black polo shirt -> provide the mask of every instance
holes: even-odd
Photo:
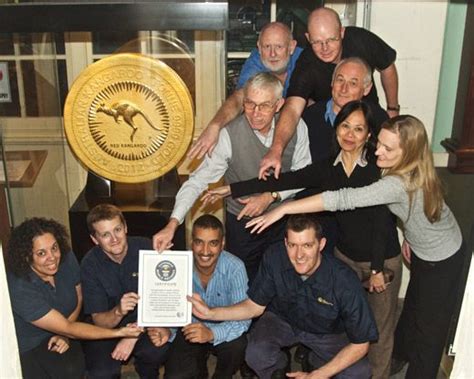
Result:
[[[120,300],[125,293],[132,292],[138,293],[138,276],[139,250],[152,250],[152,243],[150,239],[139,237],[127,237],[128,247],[128,251],[121,264],[112,261],[103,251],[99,246],[96,246],[89,251],[83,259],[81,263],[81,277],[83,297],[83,305],[84,313],[89,315],[108,311],[119,304]],[[135,310],[126,315],[121,321],[119,327],[131,322],[135,322],[137,318],[137,308]]]
[[[322,100],[327,100],[331,98],[331,87],[332,75],[336,64],[322,62],[314,53],[311,46],[307,46],[297,61],[295,69],[291,77],[287,97],[296,96],[306,99],[312,98],[315,102]],[[342,59],[350,57],[358,57],[364,59],[372,69],[381,71],[385,69],[395,62],[396,56],[396,51],[375,34],[365,29],[356,27],[346,27],[344,37],[342,43]],[[377,90],[373,84],[371,92],[365,97],[378,104]]]
[[[308,278],[304,281],[295,271],[289,259],[283,242],[270,246],[264,256],[259,271],[248,293],[251,300],[282,318],[294,328],[307,332],[317,334],[340,334],[345,332],[350,342],[355,343],[361,343],[377,340],[378,334],[374,319],[358,277],[348,266],[330,255],[322,255],[321,263],[317,270]]]
[[[53,286],[48,282],[43,281],[36,273],[31,270],[25,278],[17,276],[11,273],[8,274],[8,282],[16,331],[20,354],[37,347],[44,340],[53,336],[54,334],[44,329],[35,326],[31,323],[43,317],[53,309],[59,312],[66,318],[74,311],[77,306],[77,297],[76,286],[80,284],[79,265],[73,252],[67,252],[60,263],[58,271],[54,276],[55,286]]]

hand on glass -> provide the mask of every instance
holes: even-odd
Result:
[[[214,189],[209,190],[202,196],[201,200],[203,204],[203,206],[205,206],[209,204],[213,204],[217,201],[230,195],[231,195],[231,190],[230,185],[224,185],[226,186],[221,186]]]
[[[245,227],[251,229],[249,233],[255,233],[260,234],[264,230],[285,216],[283,205],[282,205],[260,216],[253,219],[246,223]]]
[[[210,158],[213,151],[218,141],[219,135],[220,130],[218,125],[213,124],[209,124],[204,130],[198,139],[193,145],[187,155],[188,159],[201,159],[207,153]]]
[[[250,196],[244,199],[238,199],[239,202],[245,206],[239,214],[237,218],[239,221],[244,217],[255,217],[261,215],[268,207],[274,200],[270,193],[266,192],[261,194]]]

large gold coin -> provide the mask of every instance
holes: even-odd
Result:
[[[188,88],[175,71],[162,62],[139,54],[118,54],[100,60],[86,68],[74,83],[67,97],[64,112],[64,122],[67,139],[73,151],[80,161],[89,169],[100,176],[117,182],[134,183],[150,181],[164,174],[176,166],[185,153],[192,138],[194,120],[192,101]]]

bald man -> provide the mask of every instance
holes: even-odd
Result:
[[[262,161],[259,176],[263,177],[263,173],[273,168],[277,177],[280,171],[281,153],[294,132],[295,127],[310,98],[316,102],[331,99],[331,84],[334,68],[342,59],[350,57],[360,57],[368,64],[372,71],[376,70],[380,73],[387,104],[387,112],[391,118],[399,113],[398,94],[398,77],[395,62],[397,52],[374,34],[364,29],[356,27],[342,27],[338,14],[332,9],[323,7],[317,9],[311,13],[308,19],[308,31],[306,35],[309,45],[300,56],[295,69],[292,75],[287,95],[287,99],[276,128],[276,133],[272,147]],[[372,86],[365,98],[378,104],[378,98],[375,86]]]
[[[242,112],[243,101],[244,97],[243,88],[248,79],[261,72],[269,72],[277,76],[284,86],[283,93],[284,98],[289,85],[290,79],[298,58],[303,50],[296,46],[296,42],[293,38],[291,31],[287,25],[279,22],[272,22],[267,24],[262,29],[257,44],[257,48],[252,51],[250,56],[243,65],[239,78],[236,91],[228,97],[191,149],[188,154],[189,159],[197,158],[202,158],[207,151],[210,155],[218,141],[219,131]]]

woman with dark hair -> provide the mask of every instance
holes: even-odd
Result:
[[[360,188],[343,188],[336,191],[328,191],[296,201],[284,204],[265,214],[250,221],[247,226],[258,233],[287,214],[307,212],[350,210],[384,204],[403,221],[405,241],[402,246],[403,255],[411,264],[411,273],[402,313],[395,333],[394,358],[409,363],[406,379],[436,378],[450,323],[460,289],[460,280],[467,251],[458,223],[444,200],[442,187],[435,169],[426,131],[422,122],[409,114],[392,118],[384,123],[378,137],[376,154],[378,167],[382,169],[382,178],[373,184]]]
[[[7,251],[7,260],[8,282],[20,354],[21,365],[24,378],[82,378],[84,374],[84,359],[79,341],[70,341],[69,338],[88,339],[98,339],[124,337],[137,337],[142,331],[135,327],[126,327],[119,329],[107,329],[76,321],[79,315],[82,304],[82,296],[78,263],[70,248],[67,232],[64,227],[56,221],[43,218],[32,218],[26,220],[12,231]]]
[[[368,299],[374,314],[379,333],[379,341],[370,345],[369,359],[373,369],[373,379],[388,378],[390,370],[390,361],[393,344],[393,337],[396,321],[396,310],[402,272],[400,249],[394,218],[386,206],[379,206],[336,213],[337,233],[335,255],[354,269],[362,281],[366,282],[370,293]],[[380,171],[375,162],[375,137],[374,122],[368,105],[362,101],[353,101],[346,104],[340,111],[335,120],[335,139],[337,143],[336,150],[331,158],[320,162],[316,162],[298,171],[282,173],[279,179],[270,176],[266,181],[253,180],[231,184],[220,189],[209,191],[204,200],[213,201],[220,195],[228,195],[230,190],[234,198],[257,192],[276,191],[297,188],[315,187],[319,190],[332,190],[344,187],[358,187],[368,185],[380,179]],[[389,271],[393,276],[390,286],[385,280]]]

